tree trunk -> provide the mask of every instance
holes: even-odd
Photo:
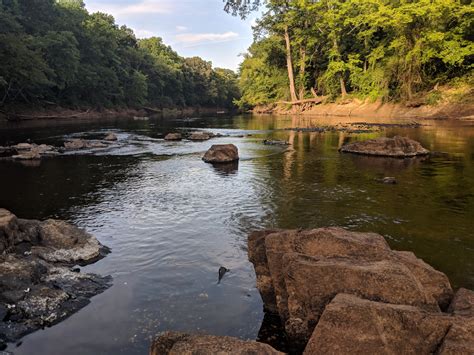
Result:
[[[343,77],[341,73],[340,75],[340,79],[341,95],[343,99],[347,94],[344,78]]]
[[[286,45],[286,49],[287,65],[289,84],[291,101],[296,101],[297,99],[295,86],[294,79],[293,65],[292,63],[291,48],[290,39],[288,30],[288,26],[285,26],[285,30],[284,34]]]
[[[300,49],[300,74],[299,72],[300,79],[299,98],[301,100],[303,100],[305,95],[305,62],[306,52],[305,47],[302,46]]]

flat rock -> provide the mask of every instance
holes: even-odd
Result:
[[[202,159],[208,163],[226,163],[233,162],[239,160],[238,148],[232,144],[219,144],[217,145],[212,145],[210,149],[206,152]]]
[[[205,355],[224,354],[247,355],[256,354],[271,355],[284,354],[272,348],[270,345],[252,341],[246,341],[231,337],[225,336],[199,335],[193,335],[177,332],[166,332],[154,340],[151,346],[149,355]]]
[[[208,140],[214,136],[210,133],[208,132],[204,132],[198,131],[197,132],[193,132],[189,135],[188,139],[194,141],[203,141]]]
[[[388,138],[384,137],[380,138],[346,144],[340,148],[341,152],[351,153],[367,155],[381,156],[401,158],[408,157],[420,156],[429,154],[429,150],[425,149],[420,143],[406,137],[396,136],[392,138]]]
[[[182,140],[182,135],[179,133],[168,133],[164,138],[165,140],[170,141],[177,141]]]
[[[315,354],[431,354],[436,353],[445,336],[456,321],[451,317],[438,313],[430,313],[411,306],[389,304],[365,300],[352,295],[338,294],[325,309],[304,351],[304,355]]]

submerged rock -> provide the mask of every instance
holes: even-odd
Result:
[[[218,145],[212,145],[210,149],[206,152],[202,159],[208,163],[226,163],[233,162],[239,160],[238,148],[232,144],[220,144]]]
[[[430,152],[426,149],[418,142],[406,137],[396,136],[392,138],[388,138],[384,137],[380,138],[357,142],[350,143],[345,145],[340,148],[341,152],[360,154],[367,155],[381,156],[401,158],[428,155]]]
[[[287,141],[277,140],[265,140],[264,139],[263,144],[268,145],[274,145],[287,146],[291,144]]]
[[[344,293],[356,295],[368,300],[400,305],[408,305],[425,312],[439,313],[450,305],[453,293],[447,277],[419,259],[412,252],[392,251],[382,236],[374,233],[351,232],[341,228],[332,227],[309,230],[272,230],[255,232],[249,235],[249,259],[254,265],[257,277],[257,286],[262,296],[267,311],[278,314],[290,341],[299,349],[303,349],[329,303],[338,294]]]
[[[177,141],[182,140],[182,135],[179,133],[168,133],[164,138],[165,140],[170,141]]]
[[[397,181],[395,177],[384,177],[376,180],[379,182],[385,184],[397,184]]]
[[[225,336],[199,335],[193,335],[177,332],[167,332],[155,338],[152,343],[149,354],[152,355],[192,355],[196,354],[203,355],[225,354],[246,355],[254,354],[271,355],[284,354],[272,348],[270,345],[252,341],[246,341],[231,337]]]
[[[107,141],[117,141],[118,139],[117,135],[114,133],[109,133],[105,136],[104,140]]]
[[[0,209],[0,284],[0,310],[7,310],[0,315],[0,332],[6,341],[14,341],[26,334],[35,330],[58,322],[88,304],[90,297],[102,292],[110,286],[112,278],[89,274],[70,271],[71,266],[78,264],[84,265],[96,261],[107,253],[108,249],[99,243],[95,237],[65,222],[56,220],[39,221],[19,219],[8,210]]]

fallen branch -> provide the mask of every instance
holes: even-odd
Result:
[[[312,98],[300,100],[290,101],[279,101],[275,103],[280,104],[285,104],[298,105],[307,103],[311,103],[318,104],[323,102],[326,98],[327,97],[319,97],[317,98]]]

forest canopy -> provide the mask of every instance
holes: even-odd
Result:
[[[235,15],[246,16],[260,5],[265,5],[263,14],[254,28],[254,42],[246,54],[240,68],[240,84],[243,95],[239,103],[243,108],[283,100],[294,101],[323,95],[333,100],[350,95],[371,100],[411,101],[421,93],[430,91],[435,95],[439,84],[466,82],[472,86],[472,72],[474,60],[474,11],[470,0],[270,0],[266,1],[250,0],[225,0],[225,9]]]
[[[137,39],[131,29],[117,24],[112,16],[104,13],[88,13],[82,0],[0,0],[0,106],[11,105],[58,105],[66,107],[139,107],[145,105],[156,107],[214,107],[231,108],[239,93],[236,74],[228,69],[213,68],[211,63],[198,57],[182,58],[159,38]]]

